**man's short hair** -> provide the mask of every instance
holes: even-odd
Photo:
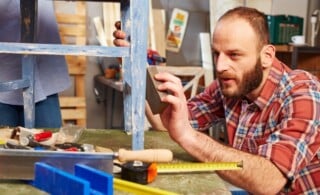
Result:
[[[222,15],[218,21],[221,21],[225,19],[236,18],[234,19],[239,18],[243,19],[249,23],[255,32],[259,41],[258,47],[262,48],[265,45],[270,43],[269,32],[268,24],[266,15],[258,10],[254,8],[244,7],[236,7],[236,8],[228,10],[227,12]]]

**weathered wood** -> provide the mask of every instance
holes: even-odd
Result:
[[[63,96],[59,99],[60,103],[60,107],[64,107],[62,108],[69,107],[86,107],[86,102],[85,97],[73,97]]]
[[[155,46],[153,47],[162,57],[166,57],[166,33],[165,29],[166,25],[165,10],[163,9],[153,9],[152,11],[153,15],[154,27],[154,36],[156,37],[155,42]]]
[[[72,14],[60,13],[56,15],[57,22],[63,24],[85,24],[86,16],[79,14]]]
[[[148,23],[148,14],[149,4],[148,0],[141,0],[139,1],[127,1],[126,3],[122,2],[121,5],[122,21],[127,21],[122,23],[122,28],[127,34],[131,43],[130,45],[131,57],[127,57],[123,59],[124,102],[125,131],[132,134],[132,150],[144,149],[144,131],[145,107],[146,71],[147,59],[146,60],[147,52],[147,37],[148,33],[147,29]]]
[[[0,92],[2,92],[14,90],[19,89],[26,88],[30,86],[30,80],[28,79],[18,79],[20,80],[16,80],[4,82],[0,82]]]
[[[77,56],[79,57],[73,56],[66,56],[66,60],[68,65],[68,70],[70,75],[83,74],[85,74],[86,70],[86,64],[85,62],[81,60],[80,62],[77,58],[81,57],[85,57],[83,56]]]
[[[126,47],[106,47],[90,45],[86,46],[72,45],[48,44],[25,43],[17,43],[1,42],[0,44],[1,48],[0,53],[26,54],[50,55],[73,55],[77,56],[78,55],[89,56],[112,57],[126,57],[130,55],[130,48]]]
[[[70,77],[73,77],[74,94],[70,96],[59,95],[63,123],[67,123],[69,120],[73,120],[75,124],[79,126],[86,127],[86,104],[85,81],[86,65],[87,63],[86,56],[66,56],[67,63],[69,71]],[[63,13],[56,11],[56,15],[59,29],[60,36],[62,40],[62,44],[80,45],[83,46],[86,44],[86,7],[84,2],[78,2],[74,3],[75,9],[75,13]]]
[[[22,57],[22,79],[29,80],[29,86],[23,90],[24,114],[24,126],[28,128],[34,127],[35,116],[34,87],[35,83],[34,82],[34,69],[36,60],[34,55],[28,55],[24,54]],[[20,1],[21,25],[20,23],[21,29],[21,42],[29,43],[33,43],[35,40],[35,32],[37,32],[36,23],[37,12],[38,2],[37,0],[28,0],[26,1]]]
[[[116,21],[119,21],[120,19],[120,4],[118,3],[113,3],[107,2],[109,3],[103,3],[103,12],[104,30],[105,36],[106,38],[106,42],[108,46],[112,46],[113,44],[113,32],[115,29],[114,25]]]
[[[200,38],[201,48],[201,52],[202,66],[205,70],[205,86],[209,86],[212,82],[214,78],[214,71],[212,58],[212,54],[210,33],[200,33],[199,38]]]
[[[81,108],[76,108],[72,109],[65,109],[61,110],[61,113],[62,117],[65,121],[70,120],[74,120],[76,118],[86,118],[86,110],[85,108],[79,109]],[[76,124],[79,126],[86,125],[82,123],[81,123]]]
[[[63,36],[86,36],[86,27],[83,25],[78,25],[76,30],[74,27],[67,26],[63,26],[59,27],[59,30],[62,35],[63,33]]]
[[[101,19],[100,17],[94,17],[93,20],[96,30],[97,35],[96,37],[98,40],[100,44],[100,45],[105,46],[107,46],[107,41],[104,30]]]

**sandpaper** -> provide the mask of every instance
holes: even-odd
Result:
[[[161,101],[161,98],[167,95],[167,93],[157,90],[157,86],[162,82],[160,82],[154,79],[154,75],[158,73],[159,72],[157,68],[157,66],[151,66],[147,67],[147,74],[146,93],[146,99],[150,106],[151,110],[153,114],[158,114],[162,112],[166,107],[168,104]]]

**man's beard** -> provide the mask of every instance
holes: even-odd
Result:
[[[239,83],[237,91],[231,94],[229,93],[223,92],[223,95],[227,97],[234,98],[244,97],[245,96],[255,89],[258,88],[262,81],[263,77],[263,71],[260,59],[258,59],[255,66],[250,70],[247,72],[245,72],[242,78],[244,79]]]

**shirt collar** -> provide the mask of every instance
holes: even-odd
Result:
[[[276,89],[280,83],[282,77],[285,71],[291,70],[288,67],[276,58],[275,59],[272,64],[269,74],[265,83],[259,96],[254,102],[260,109],[263,109],[268,103],[274,94],[274,93],[276,90]]]

